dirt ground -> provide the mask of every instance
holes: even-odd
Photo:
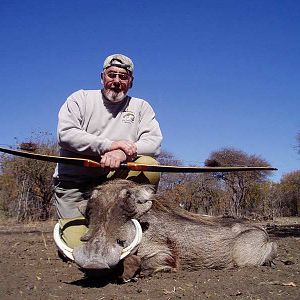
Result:
[[[52,237],[53,222],[46,222],[27,225],[20,225],[5,221],[0,221],[0,299],[121,299],[300,299],[300,218],[275,220],[275,224],[293,225],[288,227],[270,227],[272,241],[276,240],[278,244],[278,255],[275,268],[265,267],[233,269],[229,270],[211,270],[203,269],[191,272],[181,270],[176,273],[161,273],[149,278],[139,279],[138,281],[125,284],[107,283],[86,279],[73,263],[65,263],[58,258],[55,246]]]

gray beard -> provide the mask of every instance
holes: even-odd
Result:
[[[127,95],[123,92],[120,92],[116,94],[115,92],[111,91],[104,91],[104,94],[107,99],[108,100],[114,103],[116,103],[122,101],[126,96]]]

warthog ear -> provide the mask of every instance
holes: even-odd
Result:
[[[142,185],[132,188],[125,188],[120,191],[119,197],[124,199],[126,198],[128,199],[129,198],[133,199],[136,203],[144,203],[151,200],[153,196],[154,192],[154,189],[150,186],[146,185]]]
[[[152,204],[151,198],[152,199],[154,193],[154,189],[150,186],[145,185],[141,185],[133,188],[125,188],[119,192],[119,197],[124,200],[123,202],[124,206],[124,210],[125,210],[131,214],[136,218],[140,217],[142,215],[148,211],[151,208]]]

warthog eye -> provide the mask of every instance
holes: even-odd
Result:
[[[117,239],[117,243],[122,247],[126,246],[125,245],[126,240],[123,240]]]

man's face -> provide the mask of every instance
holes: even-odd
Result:
[[[123,100],[126,96],[128,91],[131,86],[133,78],[132,77],[130,73],[130,72],[123,68],[121,68],[114,66],[112,66],[106,69],[105,69],[101,75],[101,82],[103,85],[103,92],[105,97],[112,102],[118,102]]]

